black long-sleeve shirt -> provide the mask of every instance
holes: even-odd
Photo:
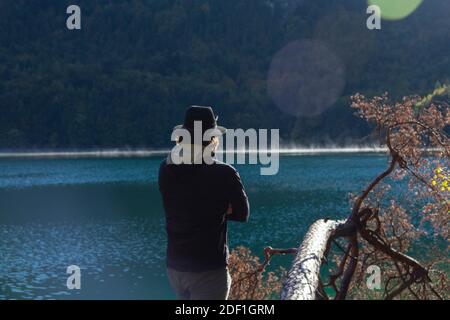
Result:
[[[167,255],[167,266],[178,271],[193,272],[200,272],[219,268],[227,265],[228,254],[227,237],[227,220],[246,222],[249,216],[249,205],[247,196],[238,173],[233,167],[216,160],[211,165],[205,164],[174,164],[165,159],[161,164],[159,174],[159,188],[162,195],[166,218],[166,226],[168,238]],[[232,209],[232,214],[226,214],[230,204]]]

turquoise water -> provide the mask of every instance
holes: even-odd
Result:
[[[165,243],[164,215],[157,185],[157,173],[162,156],[136,159],[0,159],[0,298],[37,299],[174,299],[165,275]],[[279,174],[272,176],[259,176],[260,167],[256,165],[237,165],[248,193],[251,206],[251,217],[247,224],[230,223],[229,240],[231,248],[241,244],[250,247],[254,253],[261,255],[264,246],[283,247],[297,247],[309,225],[317,219],[324,217],[336,218],[348,215],[349,210],[348,193],[360,190],[387,165],[387,159],[384,155],[368,154],[339,155],[285,155],[281,157]],[[66,267],[73,264],[81,267],[81,290],[67,290]],[[292,257],[277,257],[273,265],[289,266]]]

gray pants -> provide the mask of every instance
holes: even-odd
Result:
[[[227,300],[231,284],[231,277],[226,267],[220,269],[202,272],[181,272],[168,268],[167,272],[170,284],[176,293],[178,299],[183,300]]]

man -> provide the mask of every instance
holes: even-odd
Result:
[[[227,220],[247,222],[249,214],[249,203],[238,173],[234,168],[213,158],[212,162],[200,161],[184,162],[180,164],[175,164],[171,154],[161,164],[159,174],[159,186],[163,201],[166,218],[166,226],[168,238],[167,255],[167,271],[170,283],[179,299],[206,300],[227,300],[231,283],[231,279],[227,267],[228,252],[227,239]],[[185,130],[191,134],[203,134],[209,130],[213,130],[219,134],[223,134],[227,130],[217,125],[217,118],[210,107],[191,106],[186,112],[184,124],[174,128]],[[200,157],[204,148],[217,146],[218,141],[217,137],[212,137],[208,141],[204,141],[200,147]],[[199,148],[193,144],[178,140],[178,144],[186,143],[184,151],[188,150],[194,152]],[[201,132],[194,131],[194,123],[201,123]],[[190,141],[196,141],[193,136]],[[195,154],[193,158],[199,155]]]

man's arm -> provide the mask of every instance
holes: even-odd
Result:
[[[249,205],[248,198],[246,194],[241,180],[239,175],[237,171],[233,170],[233,174],[231,175],[230,192],[230,204],[227,213],[227,219],[242,222],[247,222],[249,217]]]

